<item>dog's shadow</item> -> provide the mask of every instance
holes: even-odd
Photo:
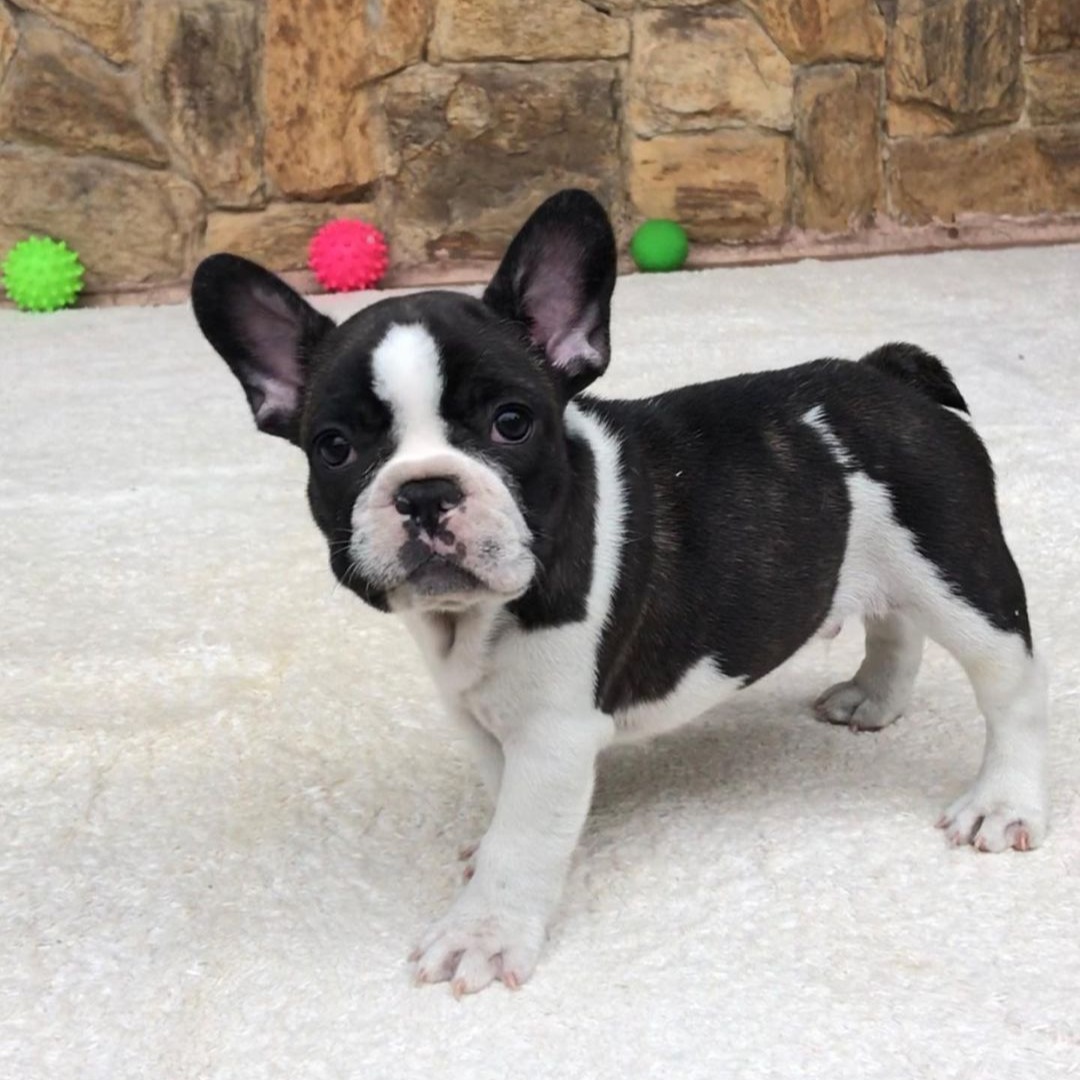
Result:
[[[860,733],[816,719],[809,698],[795,688],[785,693],[747,693],[713,710],[692,724],[646,743],[615,746],[600,761],[588,832],[602,833],[640,814],[654,814],[673,804],[723,811],[753,812],[755,807],[787,798],[802,811],[813,803],[848,797],[852,788],[871,789],[891,800],[908,800],[911,807],[936,806],[933,800],[962,782],[965,764],[941,746],[942,719],[921,708],[917,697],[908,715],[881,732]]]
[[[870,801],[885,815],[907,810],[933,820],[945,796],[960,790],[965,771],[976,764],[977,744],[964,724],[945,719],[917,695],[909,714],[882,732],[862,734],[816,720],[809,697],[796,685],[789,690],[773,687],[749,689],[686,727],[645,742],[617,745],[600,757],[593,801],[580,849],[586,858],[603,848],[617,848],[630,836],[645,832],[663,836],[688,817],[748,822],[776,812],[778,804],[792,817],[827,815],[842,805],[851,806],[853,788],[863,807]],[[416,826],[408,842],[362,844],[352,854],[381,892],[392,887],[406,907],[416,906],[418,894],[426,906],[438,907],[455,893],[461,878],[456,849],[479,839],[490,820],[491,809],[473,768],[464,758],[454,764],[462,786],[448,785],[434,803],[421,801],[393,816],[399,842],[412,819]],[[957,759],[957,742],[973,743],[971,761]]]

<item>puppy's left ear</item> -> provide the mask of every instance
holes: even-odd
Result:
[[[550,197],[533,213],[511,243],[496,274],[484,293],[483,301],[498,314],[521,324],[563,386],[568,400],[605,371],[610,359],[610,301],[616,277],[616,244],[611,224],[601,204],[588,191],[569,189]]]

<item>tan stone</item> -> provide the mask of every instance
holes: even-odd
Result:
[[[731,0],[584,0],[602,11],[623,15],[646,9],[661,9],[675,7],[686,8],[715,7]]]
[[[948,221],[961,214],[978,212],[1024,216],[1039,212],[1042,203],[1045,173],[1030,132],[1013,130],[928,140],[899,141],[891,146],[887,170],[892,203],[905,222],[922,223],[934,220]]]
[[[164,0],[147,8],[142,19],[148,50],[142,69],[144,97],[194,178],[214,203],[246,206],[258,197],[262,183],[259,148],[259,118],[256,103],[258,80],[258,19],[256,10],[247,2],[236,3],[231,0]]]
[[[2,81],[17,44],[18,32],[13,18],[7,8],[0,5],[0,81]]]
[[[629,27],[625,20],[601,12],[582,0],[548,0],[544,3],[509,3],[505,0],[455,0],[437,4],[429,51],[431,59],[437,61],[496,59],[531,60],[590,59],[625,56],[629,48]]]
[[[1025,44],[1029,53],[1045,53],[1080,47],[1080,4],[1075,0],[1025,0]]]
[[[949,130],[959,132],[1018,119],[1023,103],[1023,88],[1020,76],[1021,15],[1017,4],[982,0],[939,0],[931,5],[922,0],[900,0],[886,62],[886,87],[889,101],[938,112]],[[903,123],[904,115],[894,110],[889,114],[890,121],[900,120],[900,127],[889,132],[897,136],[913,129]]]
[[[885,52],[885,25],[876,0],[746,0],[746,4],[758,17],[772,38],[792,62],[803,64],[832,60],[857,60],[880,59]]]
[[[268,175],[282,192],[310,197],[343,194],[369,183],[378,175],[383,151],[378,118],[371,115],[369,98],[358,87],[421,58],[430,14],[430,0],[374,0],[370,3],[341,0],[298,3],[294,0],[267,0],[264,93],[266,123],[264,156]]]
[[[788,130],[792,125],[793,72],[790,64],[754,19],[736,10],[715,9],[705,12],[689,9],[644,12],[634,18],[634,44],[629,71],[628,116],[637,134],[650,135],[674,131],[709,130],[724,126],[750,124]]]
[[[375,224],[379,223],[378,211],[373,203],[338,204],[292,203],[271,205],[261,210],[250,212],[213,212],[208,216],[206,233],[202,248],[202,255],[226,251],[248,258],[272,269],[281,271],[306,267],[308,246],[315,231],[328,221],[335,218],[359,218]]]
[[[114,62],[123,63],[133,59],[135,42],[135,0],[19,0],[19,6],[46,16],[52,21],[87,42]]]
[[[617,76],[614,64],[598,62],[587,64],[553,64],[413,67],[392,77],[380,89],[391,145],[395,147],[391,247],[396,259],[404,264],[449,256],[488,257],[498,255],[526,215],[544,197],[565,186],[589,187],[611,206],[616,194],[620,169],[615,94]]]
[[[1080,125],[1055,129],[1037,129],[1032,135],[1036,152],[1045,170],[1046,179],[1044,192],[1041,196],[1042,209],[1049,212],[1068,213],[1080,213]]]
[[[951,117],[931,106],[887,101],[885,107],[886,129],[891,137],[928,137],[941,134],[948,134],[954,132],[954,124]]]
[[[892,202],[905,222],[947,221],[964,214],[994,214],[1026,217],[1049,213],[1074,213],[1080,210],[1080,126],[1025,130],[1015,129],[922,141],[900,141],[892,145],[887,171]]]
[[[0,136],[44,143],[75,152],[98,152],[149,164],[165,164],[168,154],[139,119],[133,82],[62,31],[40,24],[24,27],[20,46],[0,91]]]
[[[343,88],[326,87],[317,102],[294,97],[284,107],[289,115],[274,111],[275,105],[268,100],[264,158],[267,175],[281,193],[309,198],[336,197],[366,186],[378,177],[384,150],[378,118],[371,115],[368,91],[363,89],[350,93]],[[267,89],[266,98],[277,96]]]
[[[693,239],[704,241],[753,240],[775,235],[787,221],[789,139],[783,135],[761,132],[730,130],[711,133],[660,136],[651,140],[635,140],[631,148],[630,195],[638,216],[671,218],[681,222]]]
[[[1080,119],[1080,52],[1064,52],[1035,58],[1025,62],[1028,96],[1028,116],[1034,124],[1057,123]]]
[[[9,241],[37,232],[63,239],[77,251],[87,269],[86,282],[90,289],[173,281],[191,269],[195,243],[203,228],[202,196],[192,184],[170,174],[102,160],[74,159],[39,151],[11,150],[0,152],[0,240]]]
[[[626,15],[633,11],[641,11],[647,8],[714,8],[718,3],[725,3],[729,0],[595,0],[596,8],[622,15]],[[585,0],[586,4],[592,0]]]
[[[835,232],[849,231],[870,225],[881,203],[883,184],[878,108],[881,94],[881,75],[876,71],[863,67],[805,68],[796,83],[796,138],[798,177],[795,221],[805,228]]]

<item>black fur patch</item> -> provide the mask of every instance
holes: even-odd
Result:
[[[993,472],[983,445],[968,423],[939,406],[926,387],[895,376],[889,364],[823,360],[779,371],[737,377],[676,390],[644,401],[583,400],[582,407],[601,417],[621,437],[629,512],[617,586],[598,661],[596,700],[607,712],[668,694],[691,665],[708,656],[722,674],[752,682],[782,663],[816,632],[829,611],[844,554],[850,509],[844,473],[857,468],[891,492],[895,517],[955,591],[994,625],[1031,641],[1022,582],[1003,539],[995,501]],[[841,465],[803,416],[817,405],[852,461]]]
[[[940,361],[917,346],[906,343],[892,343],[880,347],[861,358],[861,363],[879,370],[919,390],[940,404],[968,413],[968,407],[946,367]]]

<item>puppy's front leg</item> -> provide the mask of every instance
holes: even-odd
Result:
[[[614,731],[611,718],[595,713],[582,716],[538,715],[516,725],[503,741],[504,764],[499,795],[491,825],[476,854],[475,871],[446,915],[433,925],[413,954],[418,982],[450,981],[455,995],[478,991],[497,978],[514,989],[532,974],[591,802],[597,753],[611,741]]]

